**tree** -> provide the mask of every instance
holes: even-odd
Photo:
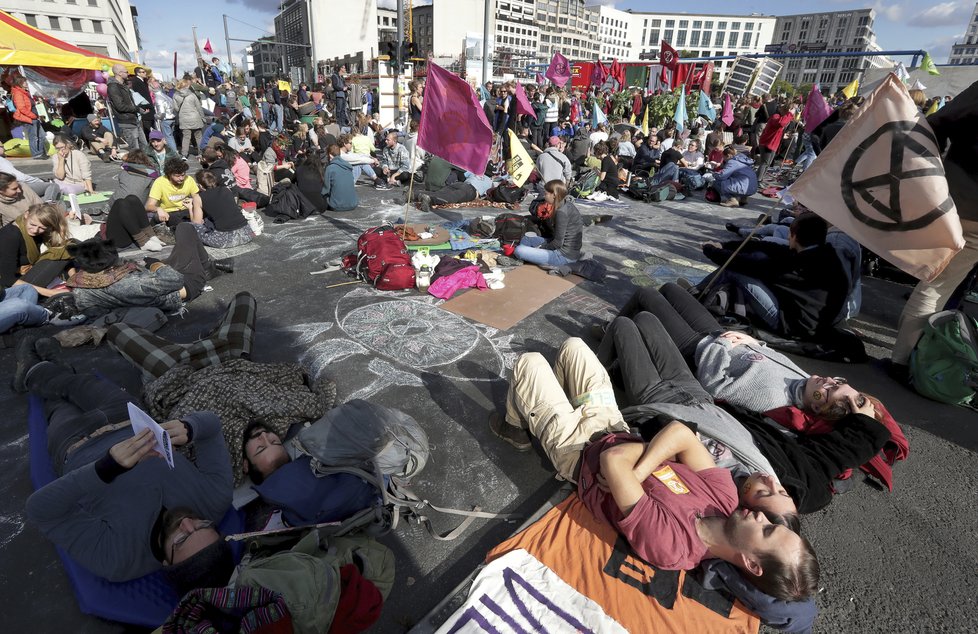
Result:
[[[686,49],[683,49],[678,52],[679,57],[682,58],[686,58],[697,57],[692,52]]]
[[[798,93],[806,97],[811,91],[813,87],[812,83],[801,84],[798,89]]]
[[[790,83],[781,79],[776,79],[773,83],[769,91],[770,94],[775,95],[779,95],[783,94],[790,98],[796,94],[796,88]]]

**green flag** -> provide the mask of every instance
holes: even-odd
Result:
[[[931,75],[940,75],[940,71],[938,70],[929,53],[925,52],[925,54],[921,63],[921,69],[925,70]]]

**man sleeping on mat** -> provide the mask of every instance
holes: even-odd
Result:
[[[625,537],[638,556],[661,569],[691,569],[707,558],[720,558],[740,568],[746,579],[770,596],[787,601],[806,599],[817,591],[819,574],[818,561],[809,542],[786,527],[771,523],[763,513],[738,507],[738,491],[729,471],[718,468],[693,431],[679,421],[670,422],[648,444],[630,433],[617,406],[610,377],[593,352],[578,338],[567,339],[562,346],[552,370],[540,353],[523,354],[515,365],[507,397],[505,416],[490,414],[490,431],[523,451],[530,447],[527,431],[537,437],[561,478],[578,482],[578,494],[595,516],[611,524]]]
[[[96,575],[117,583],[134,579],[162,569],[179,591],[192,587],[223,586],[234,567],[229,548],[214,526],[231,505],[232,484],[229,457],[220,432],[220,420],[209,412],[199,412],[161,424],[175,448],[193,443],[197,462],[192,462],[178,452],[173,453],[174,469],[153,450],[157,440],[148,429],[134,436],[126,404],[139,401],[116,386],[91,374],[74,374],[71,370],[50,361],[41,361],[34,349],[48,359],[57,358],[61,347],[52,339],[44,339],[18,350],[18,372],[26,373],[25,382],[30,393],[45,399],[45,411],[48,421],[48,449],[59,477],[30,496],[26,504],[27,518],[68,555]]]

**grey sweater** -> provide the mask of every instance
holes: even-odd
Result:
[[[231,468],[218,417],[208,411],[188,415],[184,420],[191,428],[197,456],[196,465],[174,451],[175,468],[171,470],[163,459],[146,459],[106,484],[98,477],[94,462],[69,472],[35,492],[26,503],[27,516],[53,542],[65,550],[73,559],[98,576],[117,582],[138,578],[159,569],[162,565],[151,553],[150,536],[161,510],[165,508],[189,507],[202,519],[219,521],[231,504],[232,490]]]
[[[572,201],[568,196],[554,213],[553,226],[553,238],[543,246],[544,249],[558,251],[570,261],[575,261],[580,258],[583,245],[583,221],[579,211]]]
[[[658,414],[665,414],[679,420],[696,424],[701,437],[717,441],[729,449],[738,463],[751,473],[758,472],[773,474],[773,467],[753,442],[752,434],[734,417],[722,409],[710,403],[702,403],[694,405],[684,405],[669,403],[652,403],[625,408],[621,411],[625,421],[631,424],[653,417]],[[717,463],[721,467],[730,468],[736,465]]]
[[[696,350],[696,376],[700,383],[714,399],[736,405],[753,412],[764,412],[778,407],[801,404],[801,396],[805,381],[810,377],[783,354],[771,349],[762,342],[733,346],[725,339],[715,336],[707,336],[699,343]]]

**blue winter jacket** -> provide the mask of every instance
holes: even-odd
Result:
[[[727,160],[721,171],[716,176],[716,186],[723,200],[731,197],[750,196],[757,192],[758,186],[757,176],[754,169],[754,162],[747,155],[739,154]]]
[[[349,211],[355,209],[358,205],[358,198],[355,188],[355,184],[351,165],[339,156],[331,160],[324,173],[322,195],[326,199],[329,209],[335,211]]]

